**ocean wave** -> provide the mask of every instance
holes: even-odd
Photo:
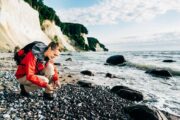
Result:
[[[180,76],[180,69],[173,67],[169,67],[159,66],[154,64],[150,64],[136,63],[128,61],[127,60],[126,65],[130,67],[134,67],[141,70],[146,70],[157,69],[161,69],[169,71],[173,76]]]

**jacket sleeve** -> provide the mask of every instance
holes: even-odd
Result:
[[[56,67],[54,65],[54,70],[55,74],[54,74],[52,79],[53,81],[57,81],[59,78],[58,71]]]
[[[41,87],[45,87],[44,88],[46,87],[48,83],[42,80],[42,79],[35,75],[36,62],[36,58],[35,57],[32,53],[33,52],[29,52],[26,56],[25,58],[26,72],[26,79],[37,85]]]

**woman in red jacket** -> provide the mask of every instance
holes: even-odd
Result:
[[[60,83],[58,75],[58,72],[53,63],[53,59],[58,56],[59,56],[59,43],[55,42],[51,42],[47,47],[44,43],[40,42],[33,45],[32,50],[29,51],[21,61],[19,65],[15,75],[20,84],[21,91],[20,94],[24,96],[29,96],[29,92],[33,91],[39,88],[45,88],[45,91],[43,96],[45,99],[52,100],[54,99],[53,92],[55,89],[55,87],[60,87]],[[22,50],[18,51],[18,54],[23,54],[23,52],[25,51]]]

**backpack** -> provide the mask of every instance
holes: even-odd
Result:
[[[27,44],[25,47],[14,53],[14,59],[17,65],[21,65],[21,62],[23,59],[27,54],[27,53],[31,51],[34,45],[38,43],[42,43],[43,42],[35,41],[34,42]]]

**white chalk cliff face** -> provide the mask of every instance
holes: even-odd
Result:
[[[50,41],[50,40],[44,33],[41,29],[38,12],[22,0],[0,0],[0,50],[4,49],[9,50],[13,50],[16,45],[18,45],[21,47],[33,41],[42,41],[46,43],[47,45]]]
[[[103,48],[100,47],[99,43],[97,43],[96,46],[96,48],[95,48],[97,52],[104,51]]]
[[[59,28],[61,27],[56,26],[55,23],[48,20],[45,20],[42,25],[42,28],[45,33],[50,39],[54,39],[56,36],[58,40],[61,44],[63,49],[64,48],[65,48],[69,51],[75,51],[75,48],[69,43],[71,43],[68,37],[62,33],[61,29]]]
[[[83,33],[81,33],[81,35],[84,39],[85,40],[85,44],[89,46],[87,36],[87,34]]]

